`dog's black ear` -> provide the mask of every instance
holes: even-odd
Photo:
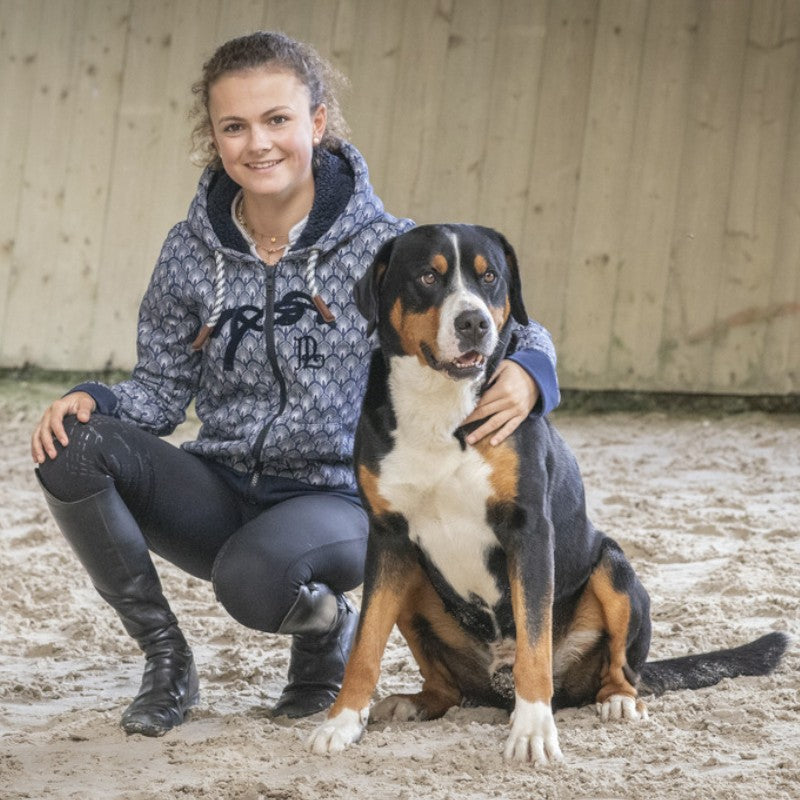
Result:
[[[354,287],[354,297],[356,305],[360,313],[368,321],[367,336],[371,335],[378,325],[379,293],[381,284],[390,260],[396,237],[384,243],[379,250],[370,266],[362,277],[356,283]]]
[[[500,232],[494,231],[493,232],[501,244],[509,268],[510,280],[510,290],[509,288],[511,312],[514,319],[521,325],[527,325],[529,321],[529,317],[525,308],[522,295],[521,281],[518,263],[515,251],[506,238]]]

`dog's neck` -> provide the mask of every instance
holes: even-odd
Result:
[[[421,363],[416,356],[403,355],[389,357],[389,388],[393,410],[397,420],[398,428],[404,429],[404,434],[423,441],[451,439],[454,433],[476,406],[480,388],[483,378],[456,380]]]

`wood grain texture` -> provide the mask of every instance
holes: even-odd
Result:
[[[231,36],[269,27],[309,41],[349,78],[351,88],[341,98],[356,143],[368,160],[374,185],[390,211],[422,221],[466,221],[498,227],[519,253],[528,311],[553,333],[562,385],[569,388],[774,394],[800,392],[800,0],[397,0],[0,0],[0,162],[5,185],[0,207],[0,366],[88,369],[132,366],[137,306],[168,228],[184,216],[200,173],[189,161],[191,86],[215,46]]]

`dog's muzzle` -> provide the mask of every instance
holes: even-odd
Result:
[[[429,366],[437,371],[441,371],[455,379],[471,379],[482,375],[485,369],[488,357],[491,353],[496,341],[496,337],[492,320],[487,314],[479,309],[468,309],[459,313],[453,321],[454,339],[459,354],[449,359],[437,358],[426,344],[422,344],[422,351]]]

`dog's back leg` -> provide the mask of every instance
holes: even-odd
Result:
[[[608,642],[607,661],[601,672],[601,685],[596,697],[602,719],[638,719],[646,717],[646,709],[635,687],[649,649],[651,630],[648,596],[622,551],[612,540],[606,539],[600,562],[590,577],[588,588],[600,603]]]
[[[638,719],[646,717],[646,708],[638,696],[636,685],[649,650],[651,627],[649,612],[649,597],[623,553],[613,540],[607,538],[603,545],[600,561],[591,574],[577,606],[568,632],[556,646],[556,662],[560,650],[568,650],[577,643],[584,643],[585,652],[570,665],[557,680],[565,689],[562,699],[556,701],[558,705],[589,703],[593,697],[582,692],[570,691],[569,686],[583,686],[585,691],[596,692],[595,697],[602,719]],[[598,659],[597,646],[601,651]]]

